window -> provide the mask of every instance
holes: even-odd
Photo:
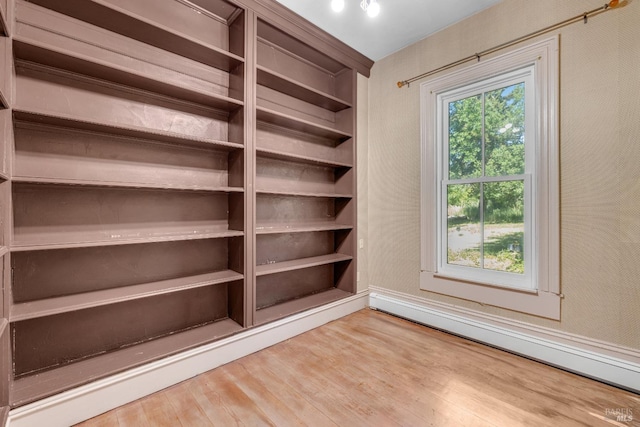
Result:
[[[556,126],[557,102],[557,39],[553,37],[421,84],[422,160],[422,184],[421,289],[551,318],[559,318],[559,245],[558,156]]]

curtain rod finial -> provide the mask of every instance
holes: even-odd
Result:
[[[398,88],[401,88],[407,84],[406,81],[398,81],[397,84]]]
[[[612,8],[622,7],[627,5],[629,1],[625,0],[621,0],[623,1],[617,0],[611,0],[607,5],[607,7]]]

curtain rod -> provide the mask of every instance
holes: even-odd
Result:
[[[586,24],[591,16],[608,10],[626,5],[628,1],[612,0],[602,6],[584,13],[539,30],[501,44],[440,67],[405,80],[396,82],[399,89],[404,86],[408,86],[413,82],[437,73],[457,66],[470,61],[475,60],[480,61],[481,57],[530,39],[554,30],[567,26],[576,22],[582,21]]]

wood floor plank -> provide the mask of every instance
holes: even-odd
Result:
[[[224,397],[218,393],[209,389],[207,384],[208,380],[204,375],[201,375],[190,381],[190,392],[197,403],[214,426],[240,426],[244,424],[234,414],[224,403]]]
[[[472,407],[477,414],[506,424],[507,420],[501,419],[493,408],[497,408],[515,418],[520,425],[554,425],[607,425],[593,419],[592,412],[586,411],[590,400],[599,393],[587,393],[579,387],[583,384],[602,390],[608,388],[612,393],[601,394],[599,405],[604,413],[606,408],[615,408],[615,402],[632,406],[633,399],[608,398],[613,395],[630,394],[615,388],[598,383],[536,362],[438,331],[426,329],[432,338],[440,340],[456,352],[456,359],[444,359],[437,362],[448,368],[441,380],[457,384],[450,395],[465,397],[464,407]],[[574,384],[577,389],[570,397],[566,397],[567,384]],[[410,329],[423,327],[406,322],[400,326]],[[382,325],[376,324],[374,330],[367,331],[372,335],[377,335]],[[561,389],[551,387],[549,378],[556,378],[555,383],[561,385]],[[350,326],[360,328],[364,327],[356,321]],[[402,321],[388,316],[386,320],[395,322]],[[438,369],[432,367],[430,374],[438,373]],[[438,360],[434,355],[430,354],[431,362]],[[554,401],[554,408],[547,407],[550,401]],[[550,399],[539,399],[546,394]],[[490,357],[481,357],[487,353]]]
[[[415,412],[412,403],[407,404],[406,390],[401,394],[395,393],[390,382],[381,381],[369,372],[359,369],[351,360],[343,358],[327,347],[319,346],[309,347],[297,340],[298,346],[294,346],[296,342],[291,342],[293,354],[305,351],[305,360],[312,360],[318,364],[321,373],[329,380],[344,387],[356,394],[359,398],[383,413],[388,417],[401,425],[426,425],[433,420],[432,414],[427,413],[419,414]],[[318,334],[311,339],[316,340],[323,337]],[[444,403],[439,400],[438,405]]]
[[[281,400],[281,397],[275,394],[267,387],[262,384],[259,380],[259,376],[254,376],[249,373],[242,363],[225,365],[225,371],[233,382],[276,426],[304,426],[305,422]]]
[[[265,387],[271,390],[274,395],[280,400],[293,412],[297,414],[298,418],[304,420],[306,425],[311,425],[319,427],[338,427],[338,425],[312,404],[313,399],[309,398],[287,383],[280,376],[275,374],[257,363],[257,357],[254,361],[253,355],[239,361],[244,368]]]
[[[189,381],[186,381],[169,388],[163,391],[163,393],[175,412],[179,417],[180,422],[182,426],[197,427],[211,427],[213,424],[194,398],[190,390],[193,383]]]
[[[143,427],[150,426],[143,409],[139,401],[136,401],[131,404],[123,406],[117,409],[116,408],[116,413],[119,427]]]
[[[399,425],[386,414],[369,404],[347,388],[335,383],[322,374],[324,367],[319,363],[308,358],[304,352],[300,353],[290,349],[290,342],[285,342],[280,345],[269,348],[261,362],[266,368],[278,373],[282,379],[305,393],[314,397],[313,403],[338,425],[376,425],[395,426]],[[301,372],[308,372],[308,375],[300,375]]]
[[[367,367],[368,374],[378,378],[384,383],[388,384],[390,388],[384,396],[393,395],[399,396],[413,408],[413,412],[428,418],[429,422],[433,421],[434,425],[443,426],[470,426],[503,425],[514,420],[497,412],[494,417],[485,418],[479,416],[457,402],[457,399],[450,399],[438,391],[449,386],[449,382],[437,373],[437,365],[433,364],[426,358],[416,360],[397,350],[401,347],[390,345],[372,345],[364,341],[355,341],[352,347],[345,350],[354,355],[354,359],[359,360],[361,365]],[[354,337],[343,333],[331,334],[328,329],[323,328],[322,332],[328,335],[322,339],[334,341],[348,342]],[[426,364],[426,370],[420,369],[420,364]]]
[[[276,425],[256,404],[233,380],[227,372],[227,366],[224,366],[203,375],[206,387],[213,393],[217,393],[221,396],[223,404],[234,414],[234,417],[240,425],[255,426],[274,426]]]
[[[557,427],[640,426],[640,396],[493,348],[382,313],[366,309],[338,320],[194,378],[178,385],[81,424],[83,427],[136,425],[229,426],[359,426],[510,427],[514,426]],[[616,421],[610,412],[624,407],[633,413],[634,421],[625,423]]]
[[[79,424],[76,424],[76,427],[118,427],[119,423],[117,415],[115,410],[113,410],[97,416]]]
[[[405,360],[392,351],[390,355],[397,358],[382,357],[376,350],[365,345],[358,345],[358,363],[345,368],[353,372],[353,376],[361,378],[374,392],[378,399],[387,400],[393,403],[392,413],[406,424],[413,425],[453,425],[476,426],[491,426],[495,424],[479,417],[475,414],[448,401],[433,391],[430,383],[426,381],[431,375],[419,371],[415,363]],[[324,329],[319,339],[337,340],[342,341],[343,337],[331,333]],[[415,420],[414,416],[419,418],[419,423]],[[366,369],[359,367],[366,365]]]
[[[171,403],[167,397],[166,393],[156,393],[140,400],[143,410],[150,425],[157,427],[175,427],[181,425],[180,418]]]

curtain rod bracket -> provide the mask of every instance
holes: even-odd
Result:
[[[586,12],[583,16],[584,25],[585,24],[589,23],[588,22],[588,15]]]
[[[477,60],[479,63],[481,59],[481,55],[478,53],[475,54],[475,55],[477,59]]]

